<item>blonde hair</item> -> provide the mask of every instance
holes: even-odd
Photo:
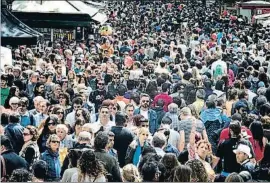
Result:
[[[124,166],[122,170],[123,172],[122,174],[125,181],[128,182],[141,182],[142,180],[141,178],[138,170],[137,167],[132,164],[128,164]]]
[[[60,130],[64,130],[66,133],[67,134],[68,133],[68,129],[66,125],[64,124],[58,124],[56,127],[56,131],[60,129]]]
[[[143,127],[139,129],[138,133],[139,135],[143,133],[148,133],[149,135],[149,131],[148,128]]]

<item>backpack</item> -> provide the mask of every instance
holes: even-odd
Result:
[[[214,78],[218,78],[216,77],[221,76],[225,73],[223,73],[223,68],[221,64],[218,64],[215,69],[214,72]]]

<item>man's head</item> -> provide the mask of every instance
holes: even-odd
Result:
[[[148,182],[157,181],[158,183],[159,179],[161,173],[158,167],[158,162],[154,161],[149,161],[151,162],[146,162],[143,166],[141,172],[143,179],[144,182]]]
[[[240,144],[239,144],[237,148],[238,149],[233,150],[233,151],[236,155],[236,159],[239,164],[243,163],[246,160],[252,157],[251,152],[251,150],[249,146],[248,145]]]
[[[135,108],[134,108],[133,104],[127,104],[125,107],[125,112],[128,116],[129,118],[133,117],[134,112]]]
[[[37,161],[33,163],[32,168],[33,175],[37,178],[43,180],[47,177],[48,167],[48,165],[45,161],[41,160],[37,160]]]
[[[79,133],[78,138],[78,143],[81,144],[90,144],[91,142],[91,134],[90,133],[86,131],[83,131]]]
[[[44,100],[40,102],[38,108],[39,108],[39,112],[43,114],[46,114],[47,112],[47,110],[49,105],[49,101],[45,100]]]
[[[241,133],[241,125],[239,121],[231,121],[230,125],[229,126],[230,134],[231,138],[235,138],[239,137],[239,136]]]
[[[153,137],[152,141],[152,145],[155,147],[163,149],[165,146],[167,142],[166,136],[162,133],[156,133]]]
[[[75,98],[74,98],[72,102],[73,110],[76,111],[77,111],[77,110],[82,108],[83,102],[82,98],[78,97],[77,97]]]
[[[94,143],[94,148],[97,150],[105,150],[106,147],[109,142],[109,136],[107,132],[99,132],[95,138]]]
[[[101,106],[99,110],[99,115],[101,120],[109,120],[110,115],[109,112],[109,108],[106,106]]]
[[[190,117],[192,115],[191,112],[190,108],[186,107],[185,107],[181,109],[180,112],[180,116],[181,120],[183,120]]]
[[[108,133],[109,141],[106,148],[109,149],[113,148],[114,144],[115,134],[113,132],[109,131]]]
[[[120,112],[116,112],[115,117],[115,122],[117,126],[124,126],[127,121],[128,117],[125,113],[118,111]]]
[[[18,106],[18,111],[22,116],[27,110],[27,108],[29,104],[29,100],[25,97],[24,97],[20,98],[20,100]]]
[[[1,153],[2,153],[8,150],[12,150],[13,149],[12,144],[10,140],[7,136],[3,135],[1,135],[1,150],[0,148]]]
[[[148,109],[150,105],[150,96],[147,94],[141,94],[140,99],[140,104],[141,108]]]

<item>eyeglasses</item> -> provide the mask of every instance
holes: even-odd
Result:
[[[98,85],[103,86],[106,84],[104,83],[98,83]]]
[[[23,136],[29,136],[31,134],[27,133],[23,133]]]
[[[56,143],[60,144],[60,141],[51,141],[52,143]]]
[[[64,112],[59,111],[55,113],[58,115],[61,114],[64,114]]]
[[[57,124],[53,123],[48,123],[48,126],[55,126]]]

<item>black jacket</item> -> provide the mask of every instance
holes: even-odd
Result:
[[[120,168],[118,163],[115,157],[112,156],[104,150],[95,150],[95,154],[98,159],[104,163],[105,167],[106,170],[108,174],[107,176],[108,182],[122,182],[121,174],[120,172]]]
[[[125,166],[125,158],[127,150],[127,149],[129,145],[133,140],[134,136],[132,132],[126,128],[118,126],[113,126],[111,129],[111,131],[115,134],[114,141],[114,146],[113,148],[118,151],[117,152],[119,164],[121,168],[124,166]]]
[[[3,157],[5,161],[6,170],[6,174],[7,178],[10,177],[10,176],[15,169],[23,168],[28,169],[28,165],[26,161],[21,157],[18,155],[12,150],[7,150],[9,151],[6,151],[1,154]],[[1,171],[3,167],[2,161],[1,164]],[[2,175],[1,176],[2,178]]]

